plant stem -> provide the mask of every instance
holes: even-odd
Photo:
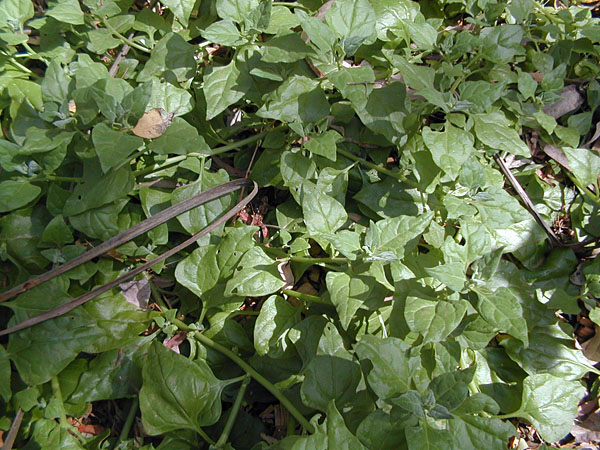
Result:
[[[295,262],[300,262],[316,264],[323,263],[347,263],[351,261],[348,258],[340,257],[334,257],[318,258],[302,256],[290,256],[289,259]]]
[[[311,434],[315,432],[314,428],[310,422],[305,418],[282,392],[275,386],[241,358],[229,349],[196,331],[195,336],[199,341],[208,347],[213,349],[221,353],[226,356],[234,362],[243,370],[277,398],[280,402],[301,425]],[[171,322],[179,328],[185,331],[195,331],[183,322],[177,319],[171,319]]]
[[[283,289],[282,293],[287,295],[309,303],[315,303],[324,305],[332,307],[333,305],[322,300],[320,297],[304,293],[301,293],[293,290],[287,289]]]
[[[216,448],[222,448],[227,443],[228,439],[244,397],[247,387],[250,381],[249,375],[245,375],[233,405],[230,411],[225,425],[220,437],[217,441],[215,445]]]
[[[274,2],[273,1],[272,6],[282,6],[292,8],[298,8],[306,11],[310,10],[305,6],[299,3],[293,2]]]
[[[190,157],[206,157],[216,155],[227,152],[257,141],[264,137],[269,132],[265,131],[236,142],[213,149],[208,154],[204,153],[191,153],[166,159],[163,163],[154,165],[134,172],[134,177],[144,176],[157,171],[162,170],[180,162]],[[270,131],[280,128],[277,127]]]
[[[62,428],[70,429],[71,427],[67,420],[66,413],[64,407],[62,395],[59,382],[56,376],[51,378],[51,382],[52,390],[55,397],[59,402],[59,418],[60,424]]]
[[[70,177],[62,176],[46,175],[48,176],[44,176],[40,179],[36,180],[33,181],[47,181],[66,182],[76,182],[74,183],[82,182],[84,179],[81,177]]]
[[[101,18],[99,18],[103,25],[108,29],[110,33],[119,38],[123,43],[128,45],[133,48],[135,48],[143,52],[147,53],[151,53],[152,50],[140,45],[129,39],[120,33],[114,28],[112,27],[108,21]]]
[[[138,410],[139,404],[139,397],[135,396],[132,401],[129,409],[128,414],[123,425],[121,432],[115,446],[120,442],[127,440],[131,427],[133,423]]]
[[[377,171],[378,172],[389,176],[407,184],[414,188],[420,189],[418,183],[408,179],[399,173],[390,170],[370,162],[351,153],[347,151],[337,147],[337,152],[350,159],[357,162],[362,165],[366,167]]]

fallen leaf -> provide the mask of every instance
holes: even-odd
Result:
[[[171,125],[174,114],[168,112],[161,108],[153,108],[145,113],[138,121],[132,131],[137,136],[148,139],[153,139],[159,137],[164,134],[168,127]]]
[[[581,344],[581,346],[583,353],[587,358],[595,363],[600,362],[600,330],[597,325],[594,325],[595,335]]]
[[[179,354],[180,353],[179,346],[180,344],[184,342],[186,338],[187,332],[181,331],[183,332],[179,332],[172,337],[168,339],[163,340],[163,345],[168,348]]]
[[[570,170],[567,158],[563,151],[549,144],[545,144],[543,148],[544,153],[568,170]]]
[[[581,422],[576,423],[571,430],[571,433],[575,438],[577,442],[585,443],[589,442],[600,441],[600,412],[596,411]]]
[[[294,283],[294,277],[290,265],[289,261],[285,261],[278,265],[278,271],[281,277],[285,283],[282,289],[289,289],[293,287]]]
[[[544,113],[548,114],[556,119],[580,107],[584,101],[584,97],[579,92],[576,85],[567,85],[560,94],[560,99],[552,104],[544,106],[543,109]]]
[[[130,303],[142,309],[148,309],[148,303],[151,293],[151,288],[148,280],[144,278],[143,279],[126,282],[119,285],[126,300]]]

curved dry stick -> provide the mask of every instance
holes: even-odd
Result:
[[[90,300],[175,254],[215,229],[237,214],[256,196],[258,189],[257,183],[247,179],[233,181],[208,190],[178,204],[166,209],[118,235],[101,245],[80,256],[84,257],[89,253],[94,253],[94,256],[83,258],[75,258],[80,260],[78,264],[72,265],[67,269],[60,271],[66,264],[48,272],[7,292],[13,291],[18,288],[23,287],[23,291],[55,277],[78,265],[98,256],[97,249],[104,248],[103,253],[164,222],[194,207],[212,200],[241,188],[246,185],[253,185],[253,189],[249,195],[245,197],[226,213],[205,228],[182,243],[160,255],[156,258],[142,265],[106,284],[65,303],[58,307],[28,319],[16,325],[0,331],[0,336],[7,335],[63,315]],[[112,247],[106,248],[107,243],[112,243]],[[35,281],[38,283],[28,286],[24,286]],[[185,209],[181,205],[186,204]],[[189,203],[194,205],[188,207]]]
[[[535,206],[524,189],[506,165],[500,155],[496,152],[493,156],[501,171],[522,200],[524,206],[546,233],[548,239],[552,247],[567,247],[546,223],[537,211]]]
[[[220,185],[198,194],[177,204],[165,209],[123,232],[56,268],[44,273],[9,290],[0,294],[0,303],[15,296],[41,284],[103,254],[112,249],[119,246],[182,213],[243,187],[253,185],[249,179],[239,179]]]

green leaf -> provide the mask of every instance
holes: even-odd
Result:
[[[361,373],[360,366],[354,361],[337,356],[325,355],[316,355],[311,360],[305,370],[305,378],[301,388],[301,395],[303,403],[311,407],[325,411],[328,405],[331,400],[335,401],[340,406],[352,401],[356,395],[356,391],[361,378]]]
[[[495,448],[499,449],[505,447],[509,438],[517,433],[514,426],[507,422],[495,418],[474,416],[475,415],[464,415],[459,418],[455,418],[449,421],[449,427],[453,442],[459,442],[466,448],[478,448],[478,447],[490,449]]]
[[[518,412],[514,413],[514,416],[523,417],[532,423],[545,441],[552,442],[557,441],[569,433],[573,425],[573,421],[577,414],[577,405],[585,393],[585,389],[579,381],[567,381],[562,378],[547,374],[540,374],[527,377],[523,383],[523,389],[522,404]]]
[[[218,21],[208,26],[205,30],[201,32],[202,36],[208,41],[228,46],[233,46],[238,45],[244,42],[239,30],[233,21],[227,18],[226,20]]]
[[[198,130],[183,119],[176,117],[163,135],[153,140],[148,146],[150,150],[158,154],[175,154],[184,155],[190,153],[201,153],[210,154],[210,149],[203,137],[198,134]]]
[[[99,167],[91,163],[84,170],[84,174],[85,182],[78,184],[71,195],[67,200],[64,207],[63,214],[66,217],[77,215],[92,209],[106,205],[126,196],[129,191],[134,188],[134,177],[129,167],[122,167],[117,169],[111,170],[107,173],[102,175]]]
[[[265,103],[258,111],[257,116],[265,118],[270,118],[287,122],[299,122],[303,124],[313,123],[327,116],[329,112],[329,104],[322,89],[319,86],[319,82],[301,75],[294,75],[285,80],[277,89],[267,96]]]
[[[418,201],[420,194],[414,189],[410,189],[409,187],[390,177],[385,177],[382,181],[371,183],[365,183],[361,189],[353,198],[366,206],[380,217],[390,219],[400,216],[416,215],[424,212],[420,209]]]
[[[154,335],[140,337],[125,347],[104,352],[89,362],[78,358],[59,374],[63,395],[68,395],[69,403],[86,402],[124,398],[138,393],[142,383],[142,369],[150,344],[155,337]],[[67,393],[64,386],[71,378],[76,381],[71,391]]]
[[[147,106],[146,109],[161,108],[168,112],[171,112],[177,115],[181,115],[190,112],[193,108],[193,102],[191,94],[187,91],[177,87],[166,81],[160,81],[156,78],[152,78],[152,94]]]
[[[235,60],[232,60],[228,65],[214,68],[204,76],[204,83],[203,90],[207,105],[206,115],[206,119],[209,120],[215,117],[222,112],[228,107],[239,100],[247,93],[248,87],[244,76],[241,76],[240,72],[236,65]]]
[[[29,385],[36,385],[48,381],[66,367],[82,351],[90,353],[100,352],[120,347],[133,339],[146,328],[151,318],[149,313],[138,311],[120,295],[103,294],[92,301],[73,310],[67,314],[44,322],[11,335],[7,349],[22,379]],[[48,282],[19,296],[16,300],[4,304],[13,310],[14,315],[9,324],[15,324],[65,303],[70,297],[59,282]]]
[[[464,301],[427,300],[422,298],[410,296],[406,298],[404,312],[406,322],[411,330],[422,335],[425,342],[438,342],[442,341],[458,326],[466,312],[467,306]]]
[[[173,33],[168,33],[159,41],[158,41],[152,51],[151,57],[146,63],[143,69],[138,75],[137,80],[139,82],[149,81],[153,77],[158,77],[167,72],[174,74],[178,81],[186,81],[194,76],[196,65],[194,54],[195,48],[186,42],[179,34]],[[191,3],[186,0],[171,0],[175,3]]]
[[[364,282],[366,281],[358,277],[354,277],[342,272],[329,272],[326,277],[327,288],[331,297],[331,301],[335,306],[339,316],[341,324],[344,329],[348,329],[348,327],[358,309],[365,306],[365,302],[371,296],[372,284]]]
[[[266,253],[259,247],[255,247],[247,252],[240,262],[241,269],[234,273],[233,277],[227,282],[226,295],[236,294],[234,295],[257,297],[257,296],[268,295],[278,291],[286,284],[280,275],[277,268],[277,262],[266,255]]]
[[[339,229],[348,220],[348,216],[342,204],[328,195],[315,188],[311,191],[305,194],[302,201],[302,206],[305,222],[309,232],[313,235],[333,233]]]
[[[522,25],[504,25],[493,27],[486,27],[482,29],[480,35],[483,39],[482,47],[482,53],[485,58],[494,63],[499,64],[507,63],[512,60],[515,56],[524,54],[525,52],[521,44],[524,34]]]
[[[218,420],[221,414],[221,392],[228,383],[217,379],[206,362],[200,359],[193,361],[176,353],[155,341],[150,345],[143,369],[143,385],[139,395],[142,415],[142,421],[145,431],[151,435],[158,435],[166,432],[183,428],[198,431],[204,426],[212,425]]]
[[[585,187],[591,184],[597,185],[598,181],[598,175],[600,172],[600,157],[596,154],[588,149],[582,148],[577,149],[569,147],[561,147],[567,157],[569,162],[569,166],[571,171],[577,180],[581,183],[582,187]]]
[[[263,50],[263,54],[261,59],[263,62],[280,64],[283,63],[291,63],[301,59],[303,59],[314,54],[313,50],[306,44],[298,34],[294,33],[290,33],[283,35],[274,37],[265,43],[262,48]]]
[[[543,374],[550,374],[568,380],[577,380],[584,376],[588,371],[592,370],[592,362],[585,357],[581,351],[575,348],[572,337],[566,334],[555,325],[551,327],[536,327],[530,332],[529,347],[525,347],[515,340],[508,340],[502,343],[510,357],[516,362],[528,373],[532,375]]]
[[[113,130],[104,123],[100,123],[92,129],[92,139],[104,173],[108,172],[108,170],[119,165],[125,161],[127,157],[144,143],[143,139],[139,137],[130,135],[124,132]]]
[[[258,354],[262,356],[267,355],[271,358],[277,358],[282,357],[288,347],[287,335],[289,331],[294,325],[300,321],[300,309],[293,306],[280,296],[272,295],[264,302],[262,306],[254,327],[254,346]]]
[[[0,183],[0,213],[4,213],[23,207],[36,198],[41,192],[41,188],[26,181],[14,181],[8,180]]]
[[[520,156],[529,157],[530,153],[529,149],[521,139],[517,131],[512,128],[503,114],[499,112],[483,114],[473,116],[475,123],[475,131],[478,139],[493,150],[502,150],[515,155]]]
[[[475,371],[473,366],[469,369],[447,372],[434,378],[429,385],[429,389],[433,392],[437,403],[446,407],[448,411],[452,411],[460,406],[467,398],[469,394],[469,384],[472,380]]]
[[[405,429],[406,438],[409,450],[444,450],[452,447],[452,439],[450,433],[446,430],[433,428],[424,423],[423,425],[415,427],[409,427]]]
[[[80,450],[83,448],[77,438],[69,432],[66,428],[61,426],[56,421],[43,418],[39,418],[35,423],[32,436],[28,443],[28,444],[39,446],[38,448],[58,448],[68,450]]]
[[[300,436],[292,435],[285,438],[271,447],[275,450],[298,450],[339,448],[340,449],[367,450],[357,437],[353,435],[347,427],[342,416],[336,407],[334,401],[327,403],[326,412],[326,418],[323,424],[317,426],[317,430],[314,434],[306,436]]]
[[[322,51],[327,51],[331,50],[335,42],[336,38],[334,31],[321,21],[318,18],[310,16],[300,9],[296,9],[293,13],[299,18],[302,28],[309,38],[311,43],[317,46]]]
[[[371,363],[372,367],[367,373],[367,380],[372,390],[382,399],[389,399],[403,393],[408,392],[411,388],[411,372],[409,366],[409,359],[407,354],[408,346],[400,339],[393,337],[381,339],[371,335],[364,335],[354,347],[357,354],[363,365],[367,360]]]
[[[464,271],[464,263],[452,262],[451,263],[443,264],[438,266],[426,268],[425,270],[428,275],[432,276],[444,284],[453,291],[460,292],[464,289],[464,285],[466,281],[466,277]]]
[[[48,261],[42,256],[37,248],[37,242],[41,241],[41,236],[46,225],[49,220],[47,213],[43,208],[36,206],[37,207],[18,210],[5,216],[0,219],[0,227],[2,235],[2,240],[6,245],[6,249],[8,254],[16,258],[21,264],[30,269],[39,270],[48,265]]]
[[[406,85],[413,89],[420,90],[434,87],[435,70],[431,67],[418,65],[410,63],[404,58],[398,55],[389,55],[391,62],[400,72]]]
[[[218,198],[178,216],[177,219],[185,229],[191,234],[197,233],[212,222],[232,206],[234,199],[233,195],[227,195]],[[220,170],[215,173],[205,171],[199,175],[199,179],[195,182],[178,188],[173,191],[171,199],[171,204],[176,204],[212,187],[228,182],[230,177],[224,170]]]
[[[509,334],[520,340],[527,348],[529,345],[527,323],[523,316],[523,310],[520,303],[513,293],[508,288],[500,287],[495,292],[490,292],[483,289],[475,289],[478,295],[478,299],[476,307],[481,316],[491,325],[498,328],[501,331]]]
[[[195,0],[164,0],[162,3],[170,9],[173,13],[176,18],[181,24],[184,28],[188,26],[188,20],[195,4]]]
[[[525,99],[533,98],[537,89],[538,84],[533,78],[530,73],[526,72],[518,71],[518,89]]]
[[[42,240],[59,246],[73,242],[74,239],[71,231],[69,227],[65,224],[63,216],[59,214],[52,219],[46,227],[42,235]]]
[[[403,215],[399,217],[391,218],[372,223],[365,236],[365,240],[364,244],[367,248],[370,254],[375,256],[387,252],[393,252],[397,259],[403,259],[405,248],[408,242],[421,235],[430,223],[433,216],[432,212],[421,215],[413,217]]]
[[[198,297],[202,297],[203,293],[209,290],[217,284],[220,274],[220,270],[216,259],[217,247],[213,245],[211,246],[204,246],[196,249],[187,257],[178,264],[175,273],[177,281],[195,293]]]
[[[34,16],[34,11],[33,4],[30,2],[19,0],[4,0],[0,6],[0,23],[8,25],[14,30],[22,30],[24,22]]]
[[[342,140],[342,137],[335,131],[329,130],[324,133],[319,135],[313,135],[304,145],[306,149],[313,153],[327,158],[333,161],[336,161],[337,154],[336,143]]]
[[[433,131],[428,127],[424,127],[423,132],[423,140],[430,151],[433,159],[437,166],[446,172],[451,179],[455,179],[459,174],[463,164],[471,155],[474,151],[473,145],[474,141],[473,137],[470,133],[453,126],[447,121],[444,132],[437,132]]]
[[[52,17],[61,22],[76,25],[84,25],[84,15],[77,0],[56,0],[48,2],[48,8],[46,11],[46,15]]]
[[[41,84],[42,92],[42,96],[45,101],[52,101],[61,104],[66,100],[68,100],[70,89],[72,88],[71,83],[71,77],[69,77],[61,65],[55,60],[50,62]]]
[[[375,13],[370,3],[366,0],[342,0],[335,2],[325,14],[325,20],[330,27],[342,40],[342,47],[345,53],[350,56],[354,54],[359,47],[366,41],[369,43],[374,38],[375,30]]]
[[[3,346],[0,346],[0,396],[6,404],[12,396],[11,385],[11,367],[8,353]]]

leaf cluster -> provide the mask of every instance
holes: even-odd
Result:
[[[268,0],[165,0],[144,5],[125,0],[36,2],[7,0],[0,3],[0,104],[3,134],[0,140],[0,274],[7,289],[72,258],[171,205],[246,173],[262,190],[247,216],[201,239],[196,246],[158,265],[134,282],[135,292],[117,288],[63,316],[9,336],[0,346],[0,430],[8,431],[18,410],[25,413],[16,440],[27,448],[118,449],[229,448],[503,449],[516,431],[513,418],[532,423],[548,443],[567,435],[586,389],[580,378],[595,367],[574,345],[572,328],[564,319],[583,310],[597,318],[600,266],[589,254],[549,245],[543,230],[509,189],[492,156],[506,158],[541,216],[567,243],[599,238],[600,158],[594,148],[600,107],[599,22],[586,7],[549,8],[533,0],[354,0],[279,2]],[[194,209],[105,255],[1,305],[0,325],[5,328],[49,310],[111,280],[200,231],[237,203],[231,194]],[[85,438],[67,421],[110,399],[131,407],[123,430],[109,430]],[[258,417],[271,404],[281,404],[290,414],[284,430]],[[128,440],[138,408],[142,427]]]

